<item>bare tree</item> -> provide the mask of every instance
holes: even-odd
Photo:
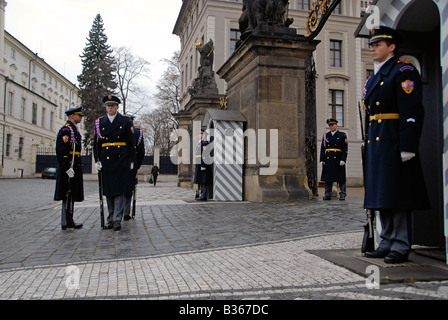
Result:
[[[140,95],[145,94],[143,90],[138,84],[136,80],[140,77],[145,77],[149,76],[149,62],[143,58],[133,55],[128,47],[120,47],[118,48],[114,48],[114,52],[116,75],[117,82],[119,91],[122,99],[123,113],[127,113],[127,106],[126,102],[129,102],[130,95]]]
[[[159,106],[170,111],[170,121],[172,124],[172,129],[177,128],[177,122],[171,114],[172,113],[178,113],[180,106],[180,69],[179,50],[173,53],[171,60],[163,59],[162,61],[168,65],[167,69],[166,69],[161,78],[158,82],[156,86],[157,91],[154,95],[155,100]]]
[[[143,113],[138,116],[135,121],[136,126],[143,130],[145,139],[145,146],[148,146],[148,150],[152,151],[154,146],[160,146],[161,155],[168,155],[175,142],[170,141],[171,132],[178,127],[177,121],[172,114],[179,112],[180,102],[180,77],[179,52],[175,51],[171,59],[172,60],[164,59],[162,61],[167,64],[167,68],[158,82],[156,86],[156,92],[153,96],[154,102],[157,108],[149,112]]]

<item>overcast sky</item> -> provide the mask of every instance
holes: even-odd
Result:
[[[42,58],[50,65],[73,83],[78,85],[77,77],[82,71],[81,61],[80,57],[86,44],[95,16],[99,13],[102,18],[109,45],[116,47],[124,46],[130,48],[132,53],[145,59],[150,62],[151,87],[150,94],[154,93],[153,87],[167,66],[159,60],[166,58],[170,59],[174,51],[180,50],[180,41],[178,36],[172,34],[173,29],[182,4],[182,0],[38,0],[7,0],[5,19],[5,30]]]

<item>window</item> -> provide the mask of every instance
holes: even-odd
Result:
[[[335,67],[342,67],[341,54],[342,41],[338,40],[330,40],[330,66]]]
[[[341,14],[341,1],[335,8],[333,12],[335,14]]]
[[[37,122],[37,104],[35,103],[33,103],[32,112],[32,124],[35,124],[36,126]]]
[[[11,134],[7,134],[6,139],[6,148],[5,155],[6,157],[10,157],[11,146],[11,142],[12,136]]]
[[[22,98],[21,101],[20,119],[23,120],[25,119],[25,111],[26,99],[24,98]]]
[[[53,130],[53,122],[54,114],[53,110],[50,114],[50,130]]]
[[[22,159],[23,155],[24,137],[20,137],[19,140],[18,158],[21,159]]]
[[[45,120],[46,112],[46,108],[42,108],[41,122],[41,126],[44,127],[45,127]]]
[[[13,101],[14,95],[13,93],[9,91],[8,94],[8,115],[12,115],[13,109]]]
[[[329,90],[329,103],[328,116],[329,118],[333,118],[337,120],[340,126],[344,126],[344,93],[342,90]]]
[[[309,12],[310,8],[310,1],[312,0],[298,0],[298,10],[308,10]]]
[[[230,54],[234,54],[233,53],[235,50],[236,44],[240,38],[241,34],[239,30],[237,29],[231,29],[230,32]]]
[[[15,60],[16,55],[16,51],[12,48],[11,47],[10,57]]]

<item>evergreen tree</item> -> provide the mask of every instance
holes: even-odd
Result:
[[[87,40],[88,41],[82,55],[80,55],[83,67],[82,72],[78,77],[79,86],[80,88],[79,92],[82,103],[84,116],[84,123],[86,131],[84,135],[84,144],[87,148],[92,145],[94,133],[94,123],[97,118],[105,114],[105,111],[102,99],[105,95],[112,94],[116,94],[117,84],[115,80],[115,61],[112,55],[113,50],[107,43],[103,21],[99,13],[95,18]]]

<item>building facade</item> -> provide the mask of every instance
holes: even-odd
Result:
[[[339,129],[348,135],[349,143],[349,154],[347,162],[347,170],[348,184],[352,186],[362,186],[362,168],[360,155],[361,133],[357,102],[361,100],[362,89],[366,79],[373,68],[367,43],[364,39],[356,38],[353,35],[360,22],[363,13],[372,1],[348,0],[342,0],[316,39],[320,41],[314,54],[317,75],[316,84],[317,97],[316,101],[317,111],[317,143],[320,147],[322,135],[329,130],[325,122],[327,118],[333,117],[339,120]],[[173,33],[179,36],[181,44],[180,62],[181,66],[181,109],[185,107],[190,99],[188,90],[197,74],[197,70],[199,66],[199,54],[195,46],[196,40],[205,43],[212,39],[215,47],[215,54],[213,70],[217,71],[232,54],[239,37],[239,25],[238,20],[242,12],[242,0],[183,0],[183,4],[174,28]],[[313,0],[291,0],[289,4],[288,17],[295,19],[291,27],[297,29],[298,34],[307,34],[306,23]],[[216,75],[216,81],[220,94],[226,94],[226,83]],[[319,164],[318,175],[320,177],[321,168]]]
[[[65,111],[80,104],[77,87],[49,65],[41,58],[4,29],[5,21],[6,1],[0,0],[0,104],[0,132],[1,160],[0,175],[6,177],[17,177],[30,176],[35,173],[36,156],[40,147],[54,150],[57,131],[66,121]]]

